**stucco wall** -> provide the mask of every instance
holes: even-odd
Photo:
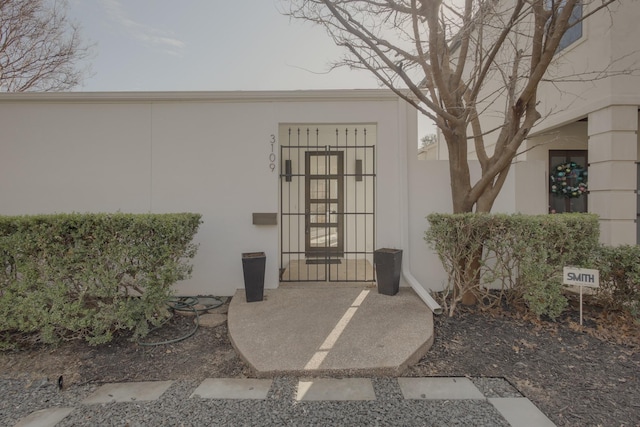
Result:
[[[270,167],[271,135],[276,136],[275,151],[278,156],[278,124],[286,123],[375,123],[377,127],[377,237],[380,245],[400,247],[401,243],[398,183],[399,165],[395,160],[408,132],[399,126],[400,120],[405,126],[408,107],[387,90],[269,93],[127,94],[19,94],[0,97],[0,145],[2,152],[0,159],[0,214],[8,215],[65,212],[197,212],[203,214],[203,223],[196,239],[200,246],[194,264],[193,277],[177,286],[178,294],[207,294],[230,295],[243,285],[240,253],[250,251],[265,251],[267,256],[266,287],[278,286],[278,226],[252,226],[252,212],[278,212],[279,159],[274,170]]]
[[[519,159],[534,160],[540,160],[548,163],[549,159],[549,150],[588,150],[588,135],[587,128],[588,124],[585,120],[571,123],[560,128],[553,129],[529,139],[525,141],[524,146],[526,150],[525,154],[519,157]]]
[[[441,289],[446,280],[440,261],[422,239],[428,223],[424,217],[431,212],[451,212],[451,200],[447,161],[419,161],[415,155],[417,136],[417,112],[387,90],[354,91],[225,93],[63,94],[17,94],[0,96],[0,214],[9,215],[66,212],[197,212],[203,215],[203,223],[195,241],[201,246],[194,261],[193,277],[176,285],[176,293],[187,295],[205,294],[230,295],[244,286],[240,254],[244,252],[263,251],[267,254],[266,287],[278,287],[279,226],[257,226],[252,224],[252,212],[279,212],[279,125],[288,123],[369,124],[375,126],[376,164],[376,246],[403,248],[408,252],[405,258],[414,274],[426,288]],[[524,204],[516,195],[524,183],[530,183],[537,170],[535,165],[523,166],[515,165],[494,208],[495,212],[529,212],[537,196],[532,191]],[[272,140],[276,156],[274,168],[271,164]],[[479,167],[475,163],[472,167],[474,177],[479,176]]]
[[[640,13],[640,1],[620,1],[612,4],[609,8],[590,17],[583,23],[583,37],[559,53],[549,68],[547,78],[554,81],[541,84],[538,98],[540,103],[539,109],[545,118],[532,130],[535,132],[565,124],[587,116],[591,112],[610,105],[640,105],[640,87],[637,73],[632,71],[638,68],[640,53],[636,42],[640,37],[640,28],[637,24],[637,18]],[[586,13],[600,2],[594,2],[584,6]]]
[[[428,246],[424,240],[424,233],[429,227],[426,217],[429,213],[436,212],[451,213],[452,209],[448,161],[421,161],[412,156],[408,162],[409,175],[408,173],[409,191],[408,204],[409,232],[408,259],[413,275],[428,289],[441,290],[447,285],[447,276],[438,257]],[[546,213],[546,178],[543,161],[532,161],[514,164],[494,205],[492,213],[508,213],[539,214]],[[470,161],[470,168],[472,181],[479,179],[481,171],[478,161]]]
[[[119,210],[137,213],[150,211],[151,193],[150,107],[142,104],[116,105],[112,104],[94,105],[0,103],[0,151],[0,209],[2,214],[19,214],[53,212],[115,211]]]
[[[640,12],[640,1],[620,1],[586,19],[582,24],[582,37],[556,54],[541,83],[537,94],[538,102],[537,107],[542,116],[530,132],[534,135],[586,118],[590,113],[611,105],[640,105],[640,88],[637,71],[640,60],[640,51],[636,42],[640,37],[640,27],[636,22]],[[482,130],[487,133],[484,138],[487,151],[491,155],[498,133],[495,129],[502,124],[505,110],[505,99],[499,90],[505,86],[501,73],[492,73],[489,77],[480,97]],[[520,35],[518,41],[524,45],[527,38],[520,36],[532,30],[530,23],[525,21],[519,24]],[[583,14],[587,16],[600,2],[585,2]],[[471,143],[468,150],[471,157],[476,157],[475,148]],[[507,1],[504,7],[510,7],[511,3]]]

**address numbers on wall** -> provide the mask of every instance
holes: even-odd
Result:
[[[275,152],[275,148],[276,138],[274,134],[270,134],[269,141],[271,150],[269,154],[269,169],[270,167],[272,173],[275,172],[277,158]]]

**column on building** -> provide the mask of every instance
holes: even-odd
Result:
[[[600,216],[601,242],[608,245],[636,244],[636,178],[638,111],[638,106],[610,106],[591,113],[588,118],[589,196],[589,211]]]

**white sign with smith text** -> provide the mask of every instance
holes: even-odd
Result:
[[[570,267],[563,267],[563,283],[567,285],[571,285],[591,287],[599,287],[599,270],[593,269],[589,269]]]

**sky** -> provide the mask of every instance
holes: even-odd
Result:
[[[209,91],[260,90],[349,89],[379,88],[380,84],[369,72],[344,68],[330,70],[331,63],[341,57],[343,51],[335,45],[323,28],[289,18],[280,13],[288,7],[287,0],[251,0],[245,1],[219,0],[70,0],[68,12],[70,18],[80,25],[83,39],[93,46],[90,59],[91,71],[79,91]],[[419,135],[434,132],[428,123],[421,120]]]
[[[225,0],[70,0],[69,15],[81,25],[84,40],[94,45],[91,61],[93,71],[80,90],[87,91],[226,90],[343,89],[380,87],[374,77],[367,72],[344,69],[328,72],[331,61],[339,59],[342,53],[322,28],[300,21],[292,21],[281,13],[287,6],[286,0],[252,0],[244,2]]]

